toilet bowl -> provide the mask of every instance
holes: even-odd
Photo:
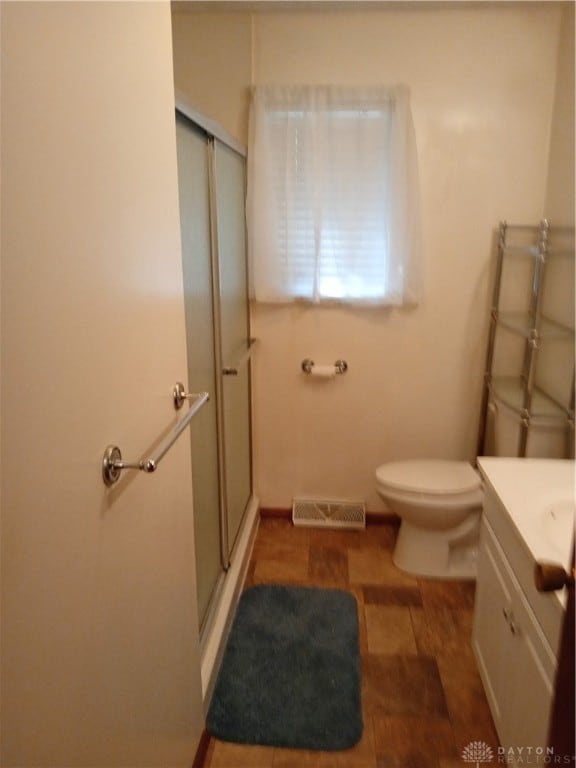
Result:
[[[437,578],[475,578],[476,558],[483,494],[480,476],[466,461],[415,460],[382,464],[376,471],[376,488],[391,510],[402,519],[393,555],[395,565],[402,570],[415,575]]]

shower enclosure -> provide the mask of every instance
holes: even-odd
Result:
[[[188,364],[188,392],[208,391],[210,398],[190,432],[192,459],[198,609],[202,644],[215,620],[225,582],[233,560],[242,556],[237,550],[243,523],[252,502],[250,376],[250,341],[247,277],[245,221],[245,157],[241,147],[227,137],[217,136],[198,122],[194,113],[179,102],[176,115],[179,191]]]

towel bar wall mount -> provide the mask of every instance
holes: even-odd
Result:
[[[186,393],[184,386],[178,382],[173,389],[174,408],[179,409],[182,405],[185,399],[192,399],[193,401],[187,413],[177,424],[153,454],[148,458],[137,461],[123,461],[120,447],[110,444],[105,450],[102,462],[102,475],[105,485],[112,486],[119,480],[123,469],[134,469],[150,473],[156,471],[159,463],[182,433],[190,423],[193,417],[209,398],[209,393],[190,394]]]
[[[197,399],[200,395],[196,393],[187,393],[184,384],[181,382],[176,382],[173,388],[172,392],[174,405],[175,409],[179,410],[187,399],[193,401]]]

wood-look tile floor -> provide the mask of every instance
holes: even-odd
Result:
[[[412,577],[399,571],[391,561],[396,529],[393,525],[368,525],[365,531],[343,531],[295,527],[287,520],[265,518],[260,522],[245,586],[264,583],[284,583],[337,588],[350,592],[357,598],[362,662],[362,698],[364,729],[362,739],[354,748],[336,753],[231,744],[211,738],[205,763],[207,768],[463,768],[462,749],[472,741],[484,741],[496,752],[498,741],[470,644],[475,584],[469,581],[437,581]]]

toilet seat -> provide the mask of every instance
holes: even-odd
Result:
[[[377,482],[382,488],[390,490],[394,495],[409,494],[450,497],[469,494],[481,490],[481,480],[479,475],[468,462],[460,461],[434,460],[414,460],[410,461],[393,462],[382,465],[376,471]]]

